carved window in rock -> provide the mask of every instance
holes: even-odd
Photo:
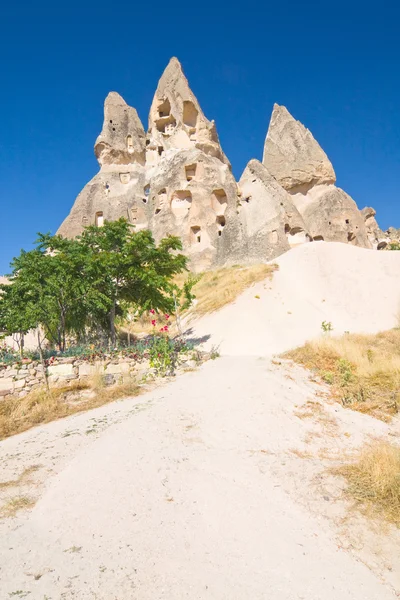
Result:
[[[290,227],[288,223],[285,226],[285,231],[288,242],[291,247],[299,245],[308,242],[309,238],[305,231],[300,227]]]
[[[173,193],[171,201],[171,211],[177,218],[181,219],[185,218],[188,214],[192,203],[192,195],[190,191],[186,190],[179,191],[179,190]]]
[[[96,212],[95,217],[95,225],[98,227],[102,227],[104,224],[104,217],[103,212],[99,211],[100,212]]]
[[[191,128],[196,128],[198,115],[198,111],[192,101],[184,101],[183,106],[183,123],[187,126]]]
[[[137,206],[133,206],[131,209],[131,222],[135,225],[138,219],[138,208]]]
[[[120,182],[123,184],[128,184],[130,180],[130,173],[121,173],[119,174],[120,180]]]
[[[126,143],[128,152],[133,152],[134,150],[133,144],[133,140],[132,135],[129,134],[126,139]]]
[[[159,118],[167,117],[169,116],[171,111],[171,107],[170,102],[168,98],[164,98],[158,106],[157,110]]]
[[[218,231],[218,236],[220,237],[222,236],[222,232],[225,226],[226,222],[225,217],[221,215],[222,216],[217,216],[216,223],[217,221]]]
[[[227,205],[227,195],[223,189],[217,189],[212,192],[211,201],[212,207],[217,215],[224,215]]]
[[[194,244],[201,243],[201,228],[198,226],[193,226],[192,225],[190,234],[191,238],[191,244]]]
[[[87,216],[83,216],[82,219],[82,225],[83,227],[87,227],[89,224],[89,220]]]
[[[324,239],[322,235],[318,235],[318,236],[313,237],[313,241],[324,241]]]
[[[274,244],[278,243],[278,232],[275,230],[274,230],[270,232],[268,236],[268,240],[270,244]]]
[[[170,122],[165,125],[164,133],[167,135],[171,135],[174,133],[176,125],[175,122]]]
[[[158,193],[156,201],[156,205],[155,214],[159,214],[164,207],[167,199],[167,193],[166,188],[162,188]]]
[[[150,186],[149,184],[144,187],[144,194],[147,198],[149,196],[150,192]]]
[[[191,164],[193,165],[189,165],[185,166],[185,170],[186,180],[189,181],[193,180],[195,177],[196,176],[197,164]]]

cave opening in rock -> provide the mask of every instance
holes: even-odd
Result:
[[[186,190],[177,190],[172,194],[171,205],[171,209],[174,215],[180,219],[185,217],[188,213],[192,203],[192,195],[190,191]]]
[[[132,135],[129,134],[126,139],[126,143],[128,151],[131,152],[133,151],[133,140]]]
[[[170,116],[171,108],[170,102],[168,98],[164,98],[158,106],[158,116],[161,118]]]
[[[218,236],[221,236],[222,234],[223,228],[225,227],[226,221],[225,217],[222,215],[218,216],[217,215],[216,221],[218,228]]]
[[[197,126],[198,111],[192,101],[184,101],[183,106],[183,122],[186,126],[194,128]]]
[[[98,227],[102,227],[104,224],[104,219],[103,212],[101,211],[95,213],[95,225]]]
[[[192,226],[191,229],[191,239],[192,243],[201,243],[201,228],[198,226]]]
[[[212,192],[211,201],[212,207],[217,215],[224,215],[227,205],[227,197],[226,193],[224,189],[217,189]]]
[[[190,181],[195,178],[196,174],[196,170],[197,166],[196,164],[191,164],[193,165],[189,165],[185,166],[185,173],[187,181]]]

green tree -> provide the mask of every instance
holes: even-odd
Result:
[[[116,344],[115,320],[117,315],[121,315],[125,307],[132,305],[140,312],[152,308],[158,311],[174,312],[174,297],[177,287],[173,282],[173,276],[185,270],[187,265],[187,258],[176,251],[183,249],[180,240],[173,236],[165,237],[157,246],[150,232],[146,230],[136,232],[126,219],[122,218],[116,221],[107,222],[100,228],[93,226],[86,228],[78,240],[88,258],[88,275],[99,302],[96,321],[103,322],[107,319],[111,343]],[[104,306],[107,306],[107,315],[104,314]]]
[[[85,278],[87,260],[78,241],[40,233],[36,248],[29,252],[22,251],[20,255],[14,259],[11,265],[13,270],[10,276],[10,285],[6,286],[5,294],[0,300],[0,322],[2,322],[7,314],[12,315],[12,320],[8,319],[8,330],[15,329],[18,325],[18,320],[28,324],[30,328],[43,327],[47,338],[61,350],[65,349],[67,333],[77,333],[85,327],[91,296],[90,282]]]
[[[9,335],[35,328],[43,328],[49,341],[61,350],[65,350],[67,334],[81,339],[89,328],[101,329],[107,332],[112,343],[116,343],[115,318],[133,305],[138,312],[152,308],[158,311],[173,312],[175,295],[178,289],[172,277],[186,269],[186,257],[179,253],[181,243],[178,238],[170,236],[162,240],[157,247],[150,231],[135,232],[125,218],[117,221],[107,222],[100,228],[92,226],[85,229],[81,236],[73,240],[47,234],[39,234],[35,250],[23,252],[13,260],[9,286],[3,286],[0,295],[0,330]]]

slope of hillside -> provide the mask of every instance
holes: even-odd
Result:
[[[255,284],[240,296],[237,301],[219,311],[187,324],[189,335],[195,339],[204,339],[207,345],[220,346],[221,353],[227,355],[267,355],[284,351],[320,334],[322,321],[331,322],[334,333],[355,332],[374,332],[394,327],[398,324],[400,315],[400,252],[376,252],[339,243],[315,242],[297,247],[274,261],[279,265],[279,269],[270,280]]]

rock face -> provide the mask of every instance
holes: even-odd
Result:
[[[135,207],[140,206],[142,200],[145,175],[145,132],[135,109],[128,106],[119,94],[112,92],[105,99],[103,128],[95,143],[95,153],[101,168],[99,173],[89,182],[78,196],[69,215],[58,230],[59,234],[68,237],[74,237],[82,232],[84,227],[90,225],[102,225],[105,220],[115,220],[123,216],[134,222],[147,226],[147,221],[143,215],[137,212]]]
[[[327,156],[309,131],[300,122],[295,120],[285,107],[275,104],[272,113],[270,124],[264,146],[263,163],[270,171],[283,188],[291,193],[303,192],[318,184],[334,184],[336,180],[335,172]]]
[[[259,262],[261,256],[269,260],[281,254],[297,244],[309,241],[309,236],[304,221],[289,195],[277,182],[266,168],[258,161],[253,159],[248,164],[239,182],[240,194],[240,201],[238,205],[240,226],[240,242],[237,258],[243,261]]]
[[[372,207],[366,207],[361,210],[362,217],[364,217],[365,225],[368,237],[373,247],[379,250],[385,249],[391,242],[400,242],[400,230],[390,226],[385,232],[381,230],[375,218],[376,212]]]
[[[368,248],[372,247],[368,237],[363,217],[351,197],[335,185],[336,177],[332,166],[327,156],[312,135],[310,131],[292,117],[285,107],[275,105],[273,111],[264,147],[263,163],[277,180],[291,195],[294,203],[301,214],[313,240],[338,241]]]
[[[190,88],[178,60],[173,57],[159,81],[151,106],[146,134],[135,109],[127,105],[119,94],[112,92],[105,99],[103,128],[95,144],[95,153],[100,165],[100,171],[82,190],[57,233],[70,237],[80,234],[85,226],[92,224],[100,226],[106,221],[125,216],[137,229],[149,228],[157,241],[169,234],[180,236],[192,270],[199,271],[232,263],[261,262],[269,260],[299,244],[314,240],[339,241],[365,247],[379,247],[379,229],[371,210],[361,214],[353,200],[342,190],[335,186],[335,173],[328,158],[308,129],[292,117],[285,107],[275,105],[265,143],[263,161],[250,160],[238,184],[233,177],[230,164],[221,147],[214,122],[207,119]]]

